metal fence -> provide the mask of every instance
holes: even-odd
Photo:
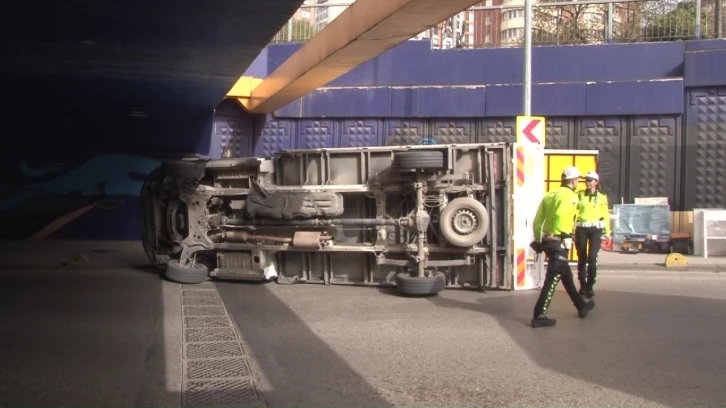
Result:
[[[717,38],[724,38],[726,34],[726,0],[588,0],[572,1],[534,0],[532,39],[534,45],[553,45],[668,41]],[[411,39],[430,39],[433,48],[489,48],[522,46],[524,37],[524,14],[521,0],[492,0],[503,4],[495,5],[489,0],[458,14],[419,34]],[[271,43],[294,43],[307,42],[353,2],[325,2],[327,3],[303,5],[274,38]]]

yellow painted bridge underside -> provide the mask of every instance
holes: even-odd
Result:
[[[255,113],[270,113],[343,75],[354,68],[467,8],[481,2],[481,0],[357,0],[267,77],[245,94],[240,92],[253,82],[243,77],[227,96],[236,98],[248,111]]]

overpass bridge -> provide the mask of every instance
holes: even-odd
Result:
[[[240,89],[240,76],[299,7],[303,0],[191,1],[120,2],[79,0],[64,2],[11,2],[4,7],[2,33],[3,62],[0,66],[0,80],[4,97],[0,208],[3,226],[0,238],[92,237],[105,236],[133,239],[138,236],[137,227],[102,223],[98,209],[117,210],[116,216],[136,218],[134,204],[142,178],[158,165],[158,157],[209,153],[215,110],[231,89]],[[271,112],[401,42],[476,2],[472,0],[452,0],[443,3],[435,0],[360,0],[264,82],[244,102],[245,109],[255,113]]]
[[[120,4],[79,0],[63,3],[10,3],[4,8],[2,32],[3,58],[0,75],[4,98],[0,198],[0,238],[37,238],[138,239],[138,195],[142,179],[167,156],[200,154],[219,158],[223,146],[232,144],[237,155],[269,154],[272,149],[297,147],[410,142],[425,134],[451,141],[512,141],[511,119],[521,111],[521,51],[514,49],[432,51],[424,41],[395,46],[476,2],[471,0],[359,0],[305,44],[265,47],[301,4],[302,0],[178,2],[163,0],[150,4],[134,1]],[[606,148],[601,156],[614,202],[644,195],[668,196],[678,209],[715,205],[724,196],[726,175],[718,164],[722,158],[726,79],[720,67],[726,60],[726,46],[722,40],[588,46],[536,47],[533,77],[533,112],[554,118],[548,122],[548,141],[558,148]],[[245,77],[256,60],[262,68]]]

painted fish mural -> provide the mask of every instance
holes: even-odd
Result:
[[[19,186],[3,186],[0,196],[0,215],[4,227],[0,233],[0,238],[22,239],[27,238],[43,239],[49,236],[88,212],[96,210],[116,210],[124,206],[129,197],[139,197],[144,178],[161,164],[159,160],[138,155],[122,154],[105,154],[95,156],[75,167],[66,170],[66,164],[56,163],[47,166],[31,167],[24,160],[18,164],[23,176],[31,181]]]

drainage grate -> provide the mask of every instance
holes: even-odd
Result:
[[[216,381],[190,381],[185,383],[184,390],[183,406],[189,406],[232,405],[237,406],[244,404],[256,405],[258,400],[253,384],[250,380],[218,380]]]
[[[250,368],[238,336],[226,310],[222,299],[213,282],[206,282],[199,285],[184,285],[182,291],[182,304],[184,327],[183,346],[184,344],[182,406],[262,406],[257,396]]]
[[[207,342],[230,341],[235,341],[237,338],[233,328],[229,327],[225,328],[190,328],[185,330],[185,342]]]
[[[196,359],[211,358],[228,357],[241,356],[244,354],[242,348],[239,343],[235,341],[236,342],[206,343],[188,343],[186,346],[186,351],[185,355],[187,359]]]
[[[210,297],[215,298],[221,298],[216,290],[191,290],[189,291],[184,291],[183,294],[184,298]]]
[[[226,316],[193,316],[189,317],[184,317],[184,326],[189,328],[212,327],[231,327],[231,324]]]
[[[183,290],[183,291],[206,290],[215,290],[216,292],[216,286],[214,282],[202,282],[204,283],[196,284],[192,284],[184,285],[182,286]]]
[[[223,304],[221,298],[205,296],[206,297],[183,297],[183,305],[197,305],[208,306],[206,305],[213,306],[222,306]]]
[[[251,374],[245,358],[235,358],[233,359],[201,360],[193,360],[187,362],[186,379],[192,379],[232,378],[235,377],[247,377]]]
[[[198,306],[183,306],[183,314],[186,316],[225,316],[225,310],[223,306],[212,306],[208,307]]]

